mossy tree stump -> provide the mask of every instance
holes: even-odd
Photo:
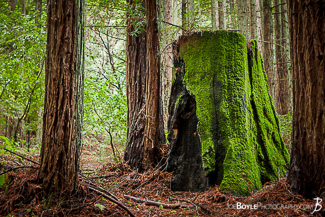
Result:
[[[279,124],[271,98],[269,94],[266,75],[261,57],[255,39],[248,44],[245,37],[238,33],[222,30],[214,32],[195,33],[190,36],[182,36],[174,46],[174,73],[171,97],[169,106],[170,116],[168,125],[169,131],[168,139],[171,145],[171,151],[168,161],[168,170],[176,173],[171,185],[172,190],[202,190],[210,184],[220,184],[220,190],[231,192],[238,195],[246,195],[253,190],[260,189],[263,183],[269,181],[274,181],[285,175],[289,161],[289,156],[280,133]]]

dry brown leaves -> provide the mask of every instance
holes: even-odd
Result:
[[[12,213],[17,215],[38,216],[77,216],[128,216],[126,212],[113,203],[106,200],[100,195],[90,191],[85,186],[85,180],[105,189],[117,197],[119,201],[123,203],[137,216],[309,216],[312,211],[311,206],[315,206],[315,201],[311,200],[307,200],[300,196],[292,194],[285,178],[276,183],[266,183],[261,191],[256,192],[247,197],[237,197],[233,195],[220,192],[218,186],[213,187],[203,192],[173,192],[168,188],[173,174],[156,170],[149,171],[145,173],[138,173],[125,165],[117,164],[110,164],[105,166],[96,174],[86,174],[79,183],[81,193],[79,198],[70,199],[70,205],[66,206],[57,202],[49,204],[49,200],[42,198],[40,186],[35,182],[36,178],[36,171],[32,169],[21,170],[8,173],[8,183],[7,187],[1,189],[0,196],[0,215],[6,215]],[[145,205],[149,203],[135,201],[129,198],[124,197],[124,195],[135,197],[144,200],[149,200],[168,205],[185,204],[190,205],[172,209],[163,206]],[[248,206],[260,205],[259,209],[237,209],[237,203]],[[321,212],[315,212],[314,216],[321,216],[325,214],[324,207]]]

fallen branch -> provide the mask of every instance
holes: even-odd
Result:
[[[107,178],[114,176],[116,174],[109,174],[107,175],[95,176],[91,177],[87,177],[87,179],[94,179]]]
[[[99,194],[100,194],[107,199],[112,202],[116,204],[122,208],[129,213],[130,216],[135,217],[135,216],[125,205],[118,201],[114,199],[108,195],[104,193],[99,190],[96,189],[89,186],[87,186],[90,190],[94,191]]]
[[[86,177],[82,178],[81,179],[88,184],[93,186],[94,187],[98,189],[96,190],[102,191],[104,193],[109,195],[113,198],[118,201],[118,198],[113,194],[103,188],[99,187],[94,183],[89,180],[86,180]]]
[[[1,173],[0,174],[1,175],[5,174],[14,170],[26,168],[28,168],[37,169],[35,170],[39,169],[39,168],[31,166],[21,166],[17,167],[11,168]]]
[[[40,165],[40,164],[36,162],[21,155],[12,151],[5,148],[3,148],[4,150],[9,152],[26,160],[38,165]]]
[[[200,208],[210,214],[211,214],[211,211],[205,207],[197,203],[195,203],[192,201],[183,199],[171,198],[169,199],[172,200],[176,201],[175,200],[177,201],[186,202],[191,204],[197,208],[199,207]]]
[[[146,205],[150,205],[159,207],[162,206],[164,208],[169,209],[186,208],[193,208],[196,206],[185,204],[168,204],[154,201],[150,200],[142,199],[127,195],[124,195],[125,198],[130,199],[136,202],[145,203]]]

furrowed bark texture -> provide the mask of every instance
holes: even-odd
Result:
[[[146,5],[147,14],[146,18],[147,22],[147,26],[146,30],[147,34],[147,53],[146,51],[147,59],[147,66],[146,95],[146,122],[144,134],[144,155],[143,160],[144,168],[147,169],[153,167],[158,164],[161,157],[161,152],[160,148],[161,146],[159,138],[160,116],[160,69],[159,65],[160,61],[158,54],[159,48],[158,33],[158,29],[156,21],[156,17],[157,13],[156,8],[156,0],[147,0]]]
[[[308,198],[319,197],[325,198],[325,159],[324,155],[325,151],[325,84],[325,54],[325,5],[324,1],[313,0],[305,1],[294,0],[288,2],[290,26],[290,34],[292,54],[294,82],[293,119],[293,138],[291,158],[291,165],[288,180],[294,192],[301,194]]]
[[[171,151],[168,163],[168,171],[174,171],[175,177],[171,184],[172,190],[200,190],[206,187],[206,179],[212,184],[220,184],[221,191],[228,191],[240,195],[246,195],[253,190],[261,188],[263,183],[271,180],[275,181],[285,174],[286,168],[289,161],[289,156],[281,136],[278,119],[269,93],[262,59],[258,49],[257,41],[253,40],[247,45],[245,36],[238,33],[221,30],[215,32],[195,33],[191,36],[184,36],[180,38],[175,51],[175,70],[170,101],[170,112],[168,140],[171,145]]]
[[[84,56],[83,49],[84,45],[83,32],[83,1],[67,0],[48,0],[47,41],[47,55],[45,73],[45,83],[46,85],[45,94],[42,144],[39,177],[43,183],[42,188],[49,193],[53,192],[56,194],[70,194],[75,192],[77,183],[80,151],[83,110],[83,62]]]
[[[145,106],[146,84],[146,38],[147,36],[145,32],[142,33],[137,36],[131,35],[134,30],[131,22],[129,20],[127,30],[127,66],[126,70],[127,90],[127,105],[128,109],[127,120],[127,141],[124,159],[132,168],[142,168],[143,149],[145,120]],[[134,1],[130,0],[127,2],[131,5],[134,5]],[[141,7],[145,7],[145,2],[144,0]]]
[[[163,115],[159,96],[161,91],[160,78],[158,51],[159,47],[158,34],[158,30],[156,22],[156,1],[152,0],[142,1],[142,5],[145,6],[147,23],[146,28],[146,33],[143,33],[142,38],[138,38],[128,35],[128,57],[127,68],[128,112],[128,136],[127,147],[125,153],[125,160],[131,167],[140,171],[146,170],[155,166],[160,162],[162,156],[161,147],[164,139],[163,126]],[[132,30],[129,23],[128,31]],[[136,2],[130,2],[132,5]]]

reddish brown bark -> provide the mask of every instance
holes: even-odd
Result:
[[[275,25],[274,23],[275,29],[275,43],[276,65],[276,71],[275,100],[276,110],[279,114],[283,115],[289,113],[290,103],[290,99],[288,81],[288,72],[286,56],[285,51],[285,45],[284,41],[285,39],[283,36],[285,35],[283,31],[287,31],[281,26],[285,24],[282,20],[284,19],[284,14],[286,11],[281,11],[281,0],[274,0],[274,9]]]
[[[145,168],[154,167],[158,162],[160,157],[159,148],[160,146],[158,137],[159,135],[159,111],[160,113],[159,104],[160,73],[159,62],[160,62],[158,54],[159,47],[158,34],[158,30],[156,20],[156,0],[147,0],[146,6],[147,14],[146,18],[147,22],[147,26],[146,30],[147,34],[147,75],[148,75],[146,83],[146,122],[144,136],[144,155],[143,160]]]
[[[263,53],[263,58],[268,81],[269,90],[272,97],[274,100],[274,80],[273,61],[273,57],[274,53],[273,48],[273,26],[272,9],[271,0],[264,0],[263,5],[263,36],[264,40],[263,47],[264,48]]]
[[[125,151],[124,160],[133,168],[142,168],[143,148],[143,142],[145,122],[145,106],[146,84],[146,38],[147,36],[145,32],[142,33],[137,36],[131,34],[134,30],[134,29],[130,19],[127,24],[127,66],[126,70],[127,90],[127,105],[128,109],[127,122],[127,146]],[[130,0],[127,2],[131,5],[135,4],[134,0]],[[142,7],[145,7],[145,1],[142,2]]]
[[[156,21],[156,2],[153,0],[147,0],[142,3],[146,10],[146,18],[147,22],[146,29],[146,33],[142,33],[137,37],[128,35],[128,49],[127,53],[128,59],[127,63],[128,119],[128,137],[127,146],[124,159],[132,168],[142,171],[154,166],[161,160],[160,141],[160,126],[163,126],[162,119],[162,108],[160,108],[160,79],[158,51],[159,47],[158,36],[158,31]],[[131,24],[128,24],[128,33],[130,34],[132,30]],[[129,4],[136,4],[130,0]]]
[[[325,67],[324,59],[325,55],[325,5],[324,1],[316,0],[301,1],[299,0],[288,1],[290,33],[292,55],[294,82],[294,98],[293,103],[294,107],[293,114],[293,136],[291,164],[288,180],[291,185],[293,191],[309,198],[316,197],[325,197],[325,159],[324,155],[325,151]]]
[[[83,4],[82,0],[57,0],[48,2],[47,39],[47,55],[45,73],[45,83],[46,85],[45,94],[42,144],[39,177],[42,182],[42,189],[48,193],[53,192],[56,194],[72,194],[76,189],[78,173],[82,123],[83,81]]]

